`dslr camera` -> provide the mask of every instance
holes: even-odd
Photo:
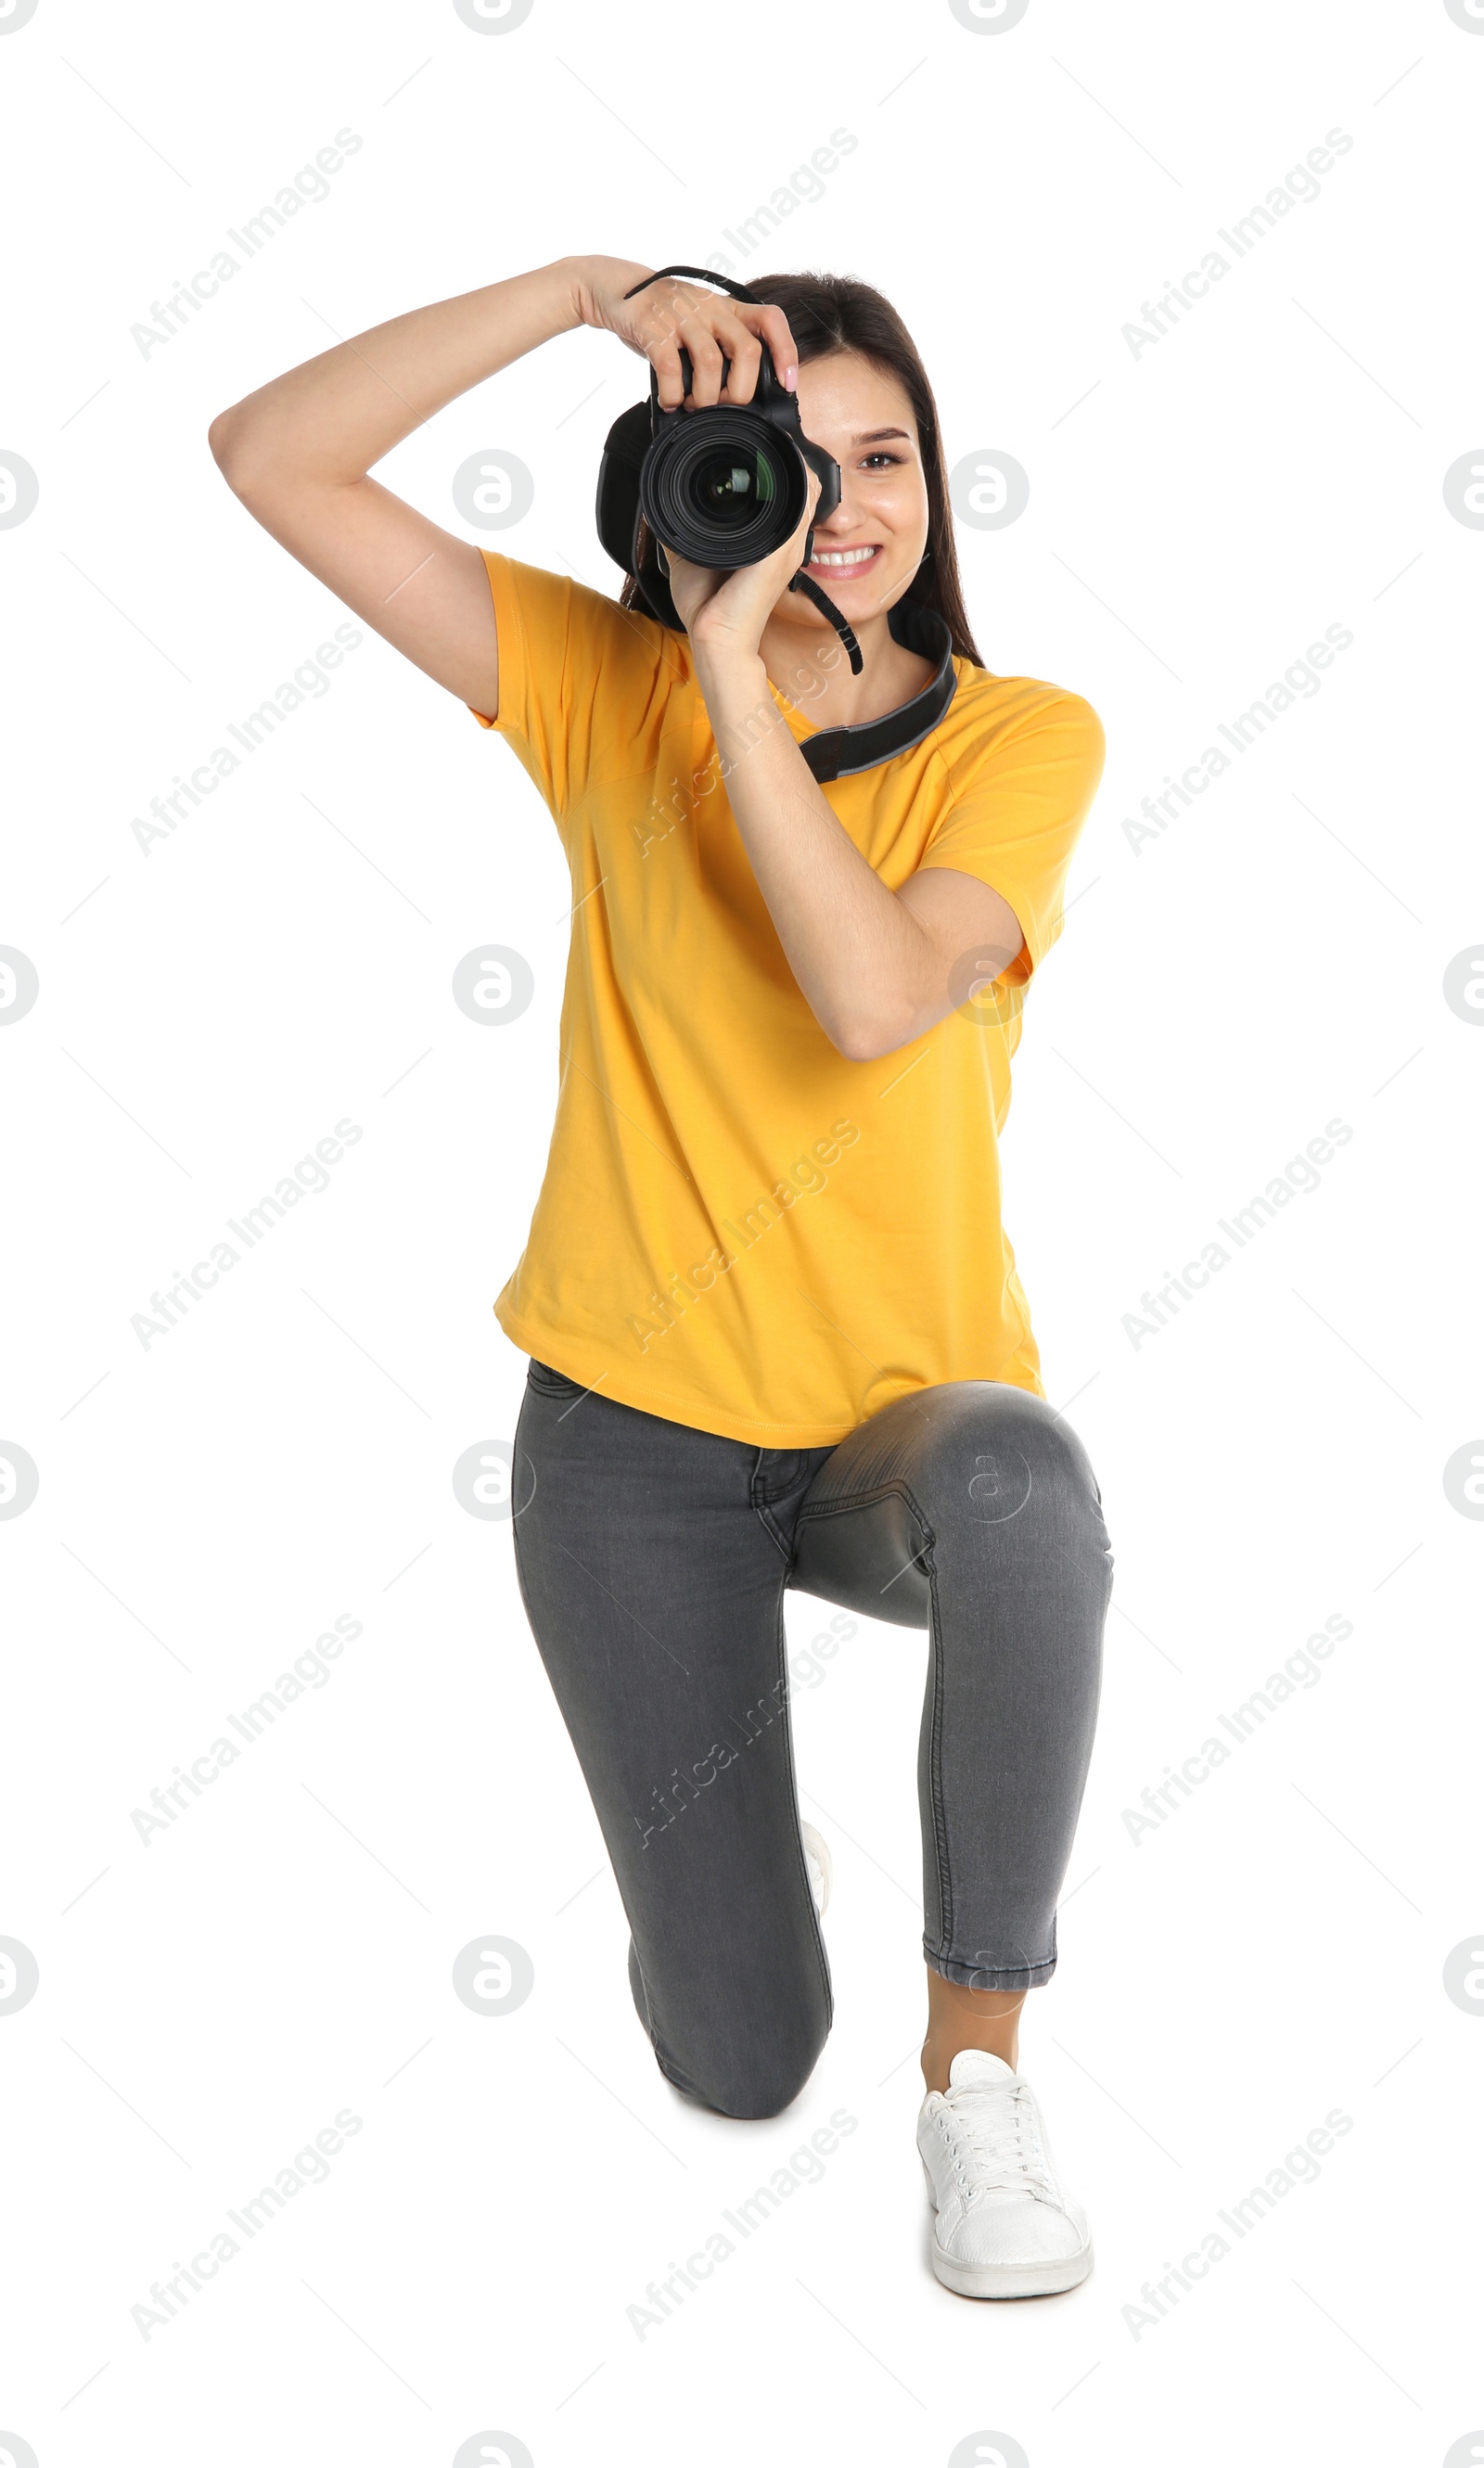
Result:
[[[639,606],[667,626],[681,628],[659,553],[660,548],[712,571],[734,572],[772,555],[793,536],[808,507],[810,470],[821,481],[814,520],[825,521],[840,502],[841,475],[836,462],[804,434],[796,397],[783,386],[765,342],[752,401],[666,412],[659,405],[657,377],[651,368],[649,399],[624,413],[607,432],[597,490],[597,528],[605,552],[637,583]],[[854,630],[802,566],[788,587],[803,591],[836,628],[857,674],[862,662]],[[736,297],[757,304],[747,287],[704,270],[674,265],[645,281],[678,275],[722,286]],[[694,373],[683,346],[679,354],[684,391],[691,392]],[[806,541],[804,564],[812,553],[812,526]]]

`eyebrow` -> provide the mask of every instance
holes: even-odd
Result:
[[[852,441],[856,445],[900,439],[911,442],[908,433],[899,427],[883,427],[874,431],[857,434]]]

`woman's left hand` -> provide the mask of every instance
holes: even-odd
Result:
[[[779,600],[804,560],[807,537],[821,489],[817,475],[807,467],[809,494],[806,512],[793,536],[774,554],[751,565],[725,574],[692,563],[666,549],[663,553],[674,604],[698,660],[733,657],[757,660],[765,628]]]

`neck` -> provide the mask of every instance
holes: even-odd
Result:
[[[764,629],[759,647],[767,676],[819,729],[856,725],[880,718],[920,693],[933,676],[932,663],[895,642],[885,612],[854,626],[862,656],[861,674],[853,675],[845,650],[833,628],[815,610],[796,620],[790,610],[786,616],[774,611]]]

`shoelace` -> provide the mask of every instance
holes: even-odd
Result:
[[[1037,2130],[1034,2105],[1027,2088],[1019,2082],[946,2093],[947,2114],[940,2113],[951,2136],[973,2164],[976,2180],[970,2188],[966,2180],[966,2192],[1006,2189],[1056,2200],[1056,2191]]]

